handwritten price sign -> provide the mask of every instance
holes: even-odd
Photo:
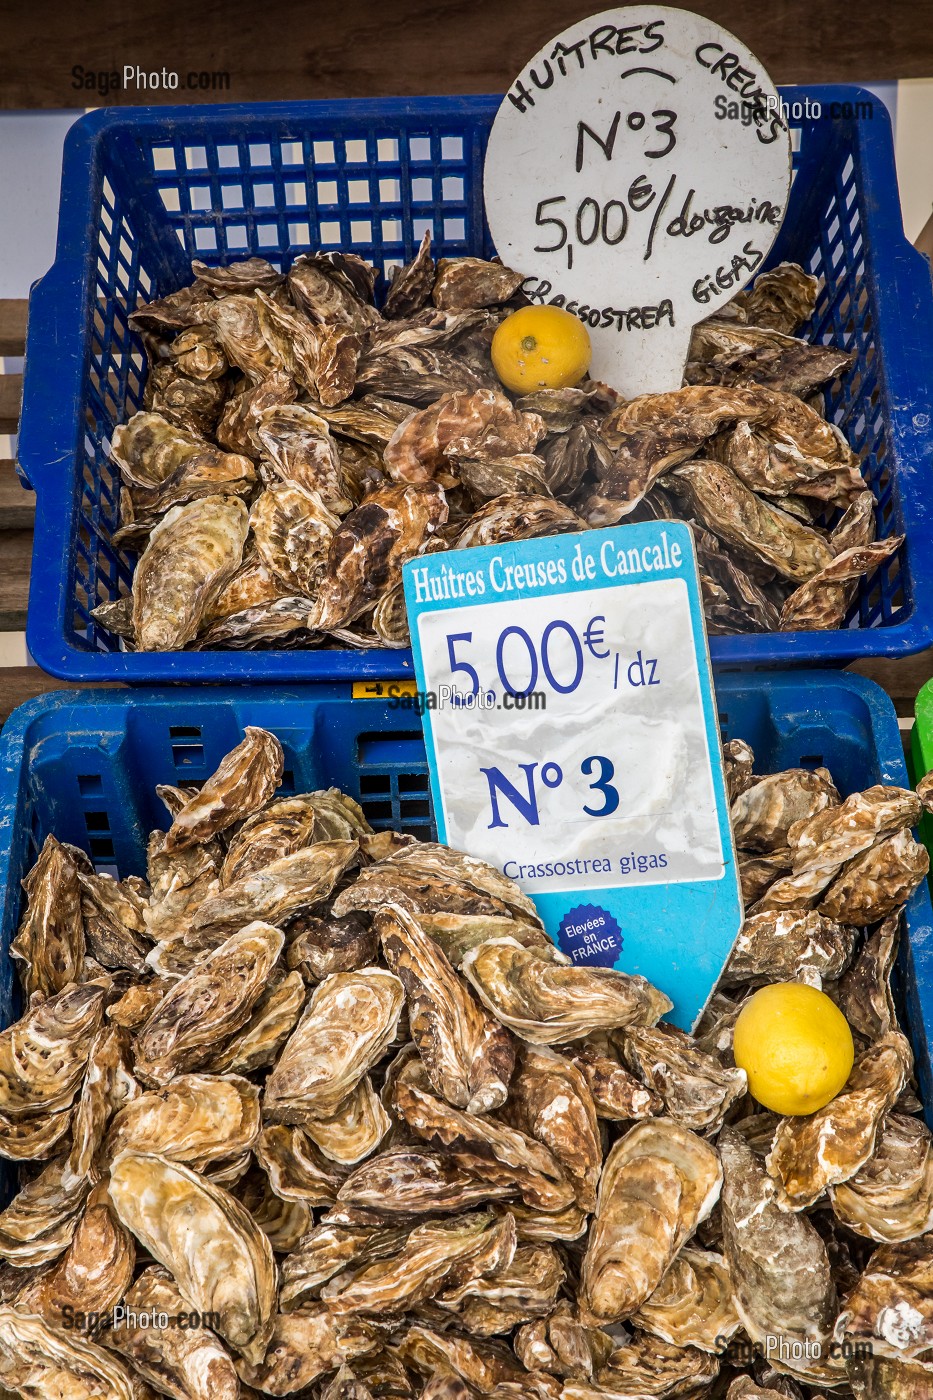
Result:
[[[692,326],[736,293],[761,266],[778,233],[785,212],[791,172],[790,140],[777,92],[758,60],[733,36],[709,19],[672,8],[639,5],[608,11],[575,24],[541,50],[516,79],[502,103],[491,132],[485,166],[485,202],[490,229],[502,260],[527,275],[525,291],[532,299],[565,306],[587,324],[593,346],[592,374],[630,395],[679,387]]]

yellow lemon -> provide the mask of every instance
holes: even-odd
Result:
[[[852,1035],[846,1019],[826,994],[806,984],[788,983],[765,986],[753,994],[736,1020],[734,1038],[734,1062],[747,1073],[750,1093],[767,1108],[782,1115],[808,1115],[820,1109],[837,1095],[848,1078],[855,1057]]]
[[[591,356],[590,340],[585,326],[574,316],[561,308],[547,305],[523,307],[510,315],[498,326],[492,341],[491,356],[495,371],[504,385],[519,395],[545,388],[561,388],[577,384],[587,372]]]

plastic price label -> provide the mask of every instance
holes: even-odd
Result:
[[[682,522],[659,522],[419,557],[404,566],[404,581],[419,689],[423,692],[426,745],[439,838],[502,869],[532,897],[551,936],[576,963],[616,967],[646,976],[674,1000],[673,1021],[687,1029],[696,1022],[719,977],[741,925],[742,911],[692,533]]]

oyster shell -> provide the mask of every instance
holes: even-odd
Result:
[[[532,1044],[552,1044],[579,1039],[596,1030],[639,1024],[653,1024],[673,1006],[669,999],[641,978],[608,969],[558,965],[532,948],[525,948],[513,938],[497,938],[471,949],[463,959],[462,971],[481,1000],[501,1023]]]
[[[783,578],[802,583],[829,564],[833,556],[822,535],[752,492],[728,467],[709,458],[690,461],[676,468],[671,477],[671,484],[703,525],[722,539],[777,571]]]
[[[242,501],[232,496],[210,495],[171,509],[154,529],[133,577],[133,625],[137,650],[149,651],[178,649],[193,640],[209,607],[241,563],[248,525],[247,511]]]
[[[388,289],[383,309],[384,317],[395,319],[402,319],[412,315],[430,300],[435,276],[435,264],[430,252],[431,236],[429,231],[425,231],[415,257],[402,267],[396,269]]]
[[[139,983],[130,988],[125,994],[107,1008],[106,1014],[108,1019],[128,1030],[136,1030],[145,1022],[168,989],[169,983],[158,979],[145,983]]]
[[[13,1120],[42,1113],[56,1113],[70,1105],[85,1072],[91,1048],[102,1021],[107,992],[106,987],[95,982],[68,987],[28,1010],[22,1018],[0,1034],[0,1113]]]
[[[872,1357],[862,1356],[849,1361],[847,1368],[849,1380],[856,1400],[928,1400],[930,1370],[923,1364],[912,1364],[893,1360],[882,1356]]]
[[[797,1362],[775,1359],[776,1367],[817,1383],[839,1384],[844,1378],[842,1363],[828,1361],[829,1342],[838,1304],[825,1245],[806,1215],[789,1213],[778,1207],[777,1188],[753,1150],[735,1130],[726,1127],[720,1135],[718,1146],[724,1174],[722,1201],[723,1250],[732,1280],[735,1307],[751,1340],[764,1344],[768,1337],[780,1336],[788,1342],[819,1343],[825,1356]]]
[[[204,303],[211,300],[211,290],[205,285],[196,280],[193,284],[181,287],[165,296],[137,306],[129,315],[130,324],[135,328],[145,329],[160,333],[168,329],[178,329],[199,324],[202,318]]]
[[[371,964],[377,959],[379,948],[379,936],[364,914],[352,912],[343,918],[318,919],[312,916],[303,916],[292,922],[289,931],[290,940],[287,952],[288,967],[298,969],[307,983],[319,982],[332,973],[353,971]]]
[[[227,400],[216,428],[216,440],[230,452],[256,458],[260,455],[252,435],[264,411],[275,406],[294,402],[298,387],[284,371],[272,371],[268,377],[256,383],[244,380],[244,386]]]
[[[882,1118],[891,1109],[904,1088],[914,1063],[906,1038],[892,1030],[859,1056],[842,1091],[822,1109],[806,1118],[785,1118],[778,1127],[766,1166],[777,1186],[777,1201],[783,1209],[797,1211],[812,1205],[827,1188],[850,1179],[872,1156]]]
[[[742,1326],[732,1299],[732,1283],[725,1260],[718,1254],[686,1247],[678,1255],[655,1290],[633,1318],[633,1324],[676,1347],[694,1347],[718,1354],[724,1345]]]
[[[242,1185],[238,1186],[238,1196],[251,1217],[267,1238],[274,1252],[287,1253],[294,1249],[311,1227],[313,1216],[307,1201],[281,1198],[273,1189],[270,1181],[259,1169],[247,1169]]]
[[[441,1375],[457,1376],[471,1388],[471,1392],[493,1393],[497,1385],[511,1380],[524,1379],[521,1368],[508,1348],[492,1343],[477,1342],[472,1338],[419,1325],[410,1327],[395,1345],[395,1352],[408,1368],[429,1377]]]
[[[386,592],[400,582],[403,563],[420,552],[428,540],[447,519],[449,509],[442,489],[431,481],[420,484],[397,484],[375,489],[365,496],[361,504],[347,515],[333,535],[315,605],[310,613],[309,626],[324,631],[346,627],[374,606]]]
[[[323,324],[338,324],[357,332],[365,331],[379,320],[378,314],[371,304],[374,269],[352,254],[315,254],[299,256],[293,263],[288,275],[289,290],[296,305],[313,321]]]
[[[571,508],[549,497],[519,493],[497,496],[475,512],[455,540],[454,548],[468,548],[573,532],[584,528],[584,522]]]
[[[158,1266],[149,1266],[126,1293],[126,1317],[118,1321],[108,1336],[106,1344],[127,1358],[136,1372],[163,1394],[186,1400],[240,1400],[239,1380],[229,1354],[208,1328],[172,1326],[158,1330],[133,1324],[133,1318],[142,1314],[149,1317],[162,1313],[171,1318],[190,1315],[190,1305],[167,1270]]]
[[[718,1131],[731,1107],[747,1092],[747,1075],[743,1069],[724,1067],[716,1057],[700,1049],[692,1038],[676,1027],[664,1024],[656,1027],[629,1027],[624,1034],[624,1055],[630,1069],[661,1096],[669,1116],[685,1127],[699,1131]]]
[[[846,1181],[829,1188],[829,1198],[835,1215],[850,1231],[881,1243],[900,1243],[933,1232],[933,1137],[923,1121],[892,1111],[882,1121],[874,1153],[858,1172]]]
[[[600,434],[615,454],[598,466],[602,496],[618,501],[616,520],[631,512],[660,476],[692,456],[721,429],[742,420],[774,439],[789,457],[817,458],[822,472],[839,475],[833,490],[845,487],[855,496],[865,489],[850,448],[818,414],[793,395],[761,387],[691,386],[665,394],[641,395],[616,408],[601,424]],[[723,523],[736,510],[750,522],[756,518],[758,498],[724,465],[722,477],[715,471],[717,464],[710,459],[702,462],[702,472],[686,472],[694,507],[703,500],[702,523],[713,529],[712,518],[718,515]],[[769,522],[778,523],[766,507],[758,518],[756,534]],[[708,490],[704,490],[703,473],[709,467],[712,474]],[[720,490],[726,511],[722,512],[715,502]],[[804,469],[804,480],[816,473],[811,465]],[[742,537],[733,541],[742,546]]]
[[[462,1158],[456,1152],[430,1150],[422,1146],[384,1151],[358,1167],[341,1185],[336,1198],[337,1209],[348,1208],[386,1218],[448,1213],[462,1210],[489,1200],[507,1198],[516,1192],[516,1184],[508,1175],[501,1181],[495,1180],[492,1166],[488,1171]]]
[[[589,1223],[589,1217],[574,1201],[560,1210],[542,1212],[517,1200],[504,1206],[498,1205],[494,1208],[497,1214],[507,1210],[515,1220],[519,1242],[549,1243],[563,1241],[573,1242],[581,1239],[586,1233]]]
[[[385,593],[375,607],[372,618],[373,629],[383,646],[396,648],[410,646],[411,642],[409,625],[403,585],[399,582]]]
[[[373,1088],[369,1076],[365,1075],[355,1086],[333,1114],[325,1118],[305,1118],[303,1125],[306,1136],[318,1147],[325,1157],[342,1165],[353,1165],[374,1152],[391,1127],[391,1120]]]
[[[178,851],[166,852],[165,847],[166,833],[155,831],[150,836],[147,848],[147,872],[151,887],[151,898],[144,914],[147,936],[159,942],[179,942],[185,934],[204,900],[219,889],[219,875],[224,853],[218,842],[212,842]]]
[[[126,882],[118,882],[110,876],[79,872],[81,891],[81,907],[84,920],[87,948],[99,963],[113,970],[124,968],[141,975],[145,972],[145,957],[151,948],[146,933],[145,915],[149,890],[144,884],[144,894]]]
[[[377,909],[384,903],[398,903],[410,912],[419,915],[438,910],[451,912],[502,914],[526,922],[543,931],[543,925],[532,902],[512,880],[482,860],[433,842],[405,842],[390,850],[378,864],[363,871],[356,883],[334,902],[334,911],[340,915],[353,908]],[[408,897],[394,898],[396,889]],[[549,939],[544,939],[545,946],[553,947]],[[372,896],[366,900],[360,898],[363,894]]]
[[[203,309],[203,319],[212,326],[217,340],[227,360],[243,372],[252,383],[257,385],[269,378],[273,371],[282,367],[281,362],[276,359],[264,335],[260,321],[258,297],[266,294],[258,292],[247,295],[232,292],[221,299],[206,302]]]
[[[259,290],[255,297],[255,310],[259,328],[274,366],[286,372],[308,394],[317,394],[317,372],[320,353],[321,335],[318,327],[296,308]]]
[[[319,842],[273,861],[259,871],[241,878],[203,900],[184,936],[186,943],[195,948],[215,946],[226,937],[253,920],[268,921],[276,925],[282,924],[327,898],[341,876],[358,857],[358,842],[353,840]]]
[[[41,1160],[51,1157],[61,1141],[70,1130],[73,1110],[67,1108],[55,1113],[40,1112],[33,1116],[12,1118],[0,1113],[0,1157],[16,1161]]]
[[[427,1092],[428,1082],[417,1061],[402,1070],[390,1088],[391,1107],[416,1135],[438,1149],[453,1149],[464,1166],[481,1178],[486,1170],[493,1181],[511,1179],[525,1203],[542,1211],[560,1211],[570,1204],[576,1195],[569,1178],[550,1150],[519,1130],[497,1122],[487,1115],[474,1115],[455,1108]],[[483,1166],[491,1159],[501,1168]]]
[[[313,598],[323,575],[331,543],[339,525],[339,517],[325,506],[319,495],[293,482],[282,481],[267,487],[253,505],[250,512],[250,525],[257,550],[266,566],[289,593]]]
[[[523,453],[532,453],[545,433],[545,426],[539,415],[521,412],[499,389],[482,388],[473,391],[461,390],[443,395],[425,409],[416,412],[399,424],[384,449],[384,461],[389,474],[397,482],[429,483],[454,457],[509,457]]]
[[[113,536],[114,546],[142,549],[158,521],[173,507],[186,505],[209,496],[249,498],[258,482],[255,466],[246,455],[199,452],[178,465],[170,476],[153,488],[134,487],[121,496],[121,527]]]
[[[196,471],[219,463],[224,455],[197,432],[185,430],[159,412],[138,412],[125,423],[116,426],[113,431],[111,458],[117,464],[124,484],[132,489],[156,490],[182,468]]]
[[[72,1118],[72,1144],[66,1172],[77,1182],[89,1178],[96,1158],[99,1152],[110,1115],[135,1099],[141,1091],[130,1069],[130,1038],[128,1032],[113,1023],[107,1023],[97,1034],[91,1048],[83,1084]]]
[[[519,1244],[511,1262],[495,1273],[445,1290],[436,1296],[437,1305],[455,1313],[461,1326],[473,1336],[489,1337],[509,1332],[512,1328],[533,1318],[548,1315],[553,1309],[566,1272],[554,1247],[547,1244]]]
[[[827,889],[819,905],[820,911],[829,917],[860,927],[868,926],[899,910],[928,873],[931,864],[926,848],[914,839],[909,829],[904,827],[853,858]]]
[[[266,1116],[273,1121],[299,1124],[336,1112],[345,1098],[383,1054],[395,1034],[404,999],[403,985],[392,973],[375,967],[329,976],[314,991],[301,1018],[266,1083],[264,1101]]]
[[[846,352],[827,345],[812,345],[773,329],[707,320],[694,327],[685,378],[688,383],[713,383],[747,386],[758,384],[806,397],[815,389],[833,379],[853,364],[853,357]]]
[[[769,1374],[768,1381],[775,1379],[779,1388],[775,1388],[768,1384],[767,1388],[762,1388],[747,1376],[741,1376],[732,1381],[725,1400],[775,1400],[775,1397],[784,1397],[791,1396],[793,1400],[799,1400],[801,1392],[794,1382],[786,1382]],[[793,1385],[793,1391],[785,1388],[788,1384]],[[825,1397],[818,1397],[818,1400],[825,1400]]]
[[[596,1400],[599,1395],[613,1400],[630,1400],[634,1397],[702,1395],[717,1377],[719,1370],[718,1358],[695,1348],[672,1346],[646,1333],[636,1333],[630,1343],[613,1351],[607,1364],[596,1373],[595,1384],[571,1381],[564,1385],[561,1394],[563,1400]]]
[[[339,453],[327,422],[303,404],[269,405],[256,415],[256,426],[252,430],[256,441],[282,481],[295,484],[316,495],[330,512],[341,514],[349,510],[354,502],[348,497]]]
[[[651,1296],[678,1253],[716,1204],[722,1183],[722,1171],[715,1151],[699,1138],[669,1119],[656,1119],[637,1124],[613,1146],[604,1164],[596,1206],[581,1272],[580,1305],[595,1322],[616,1322],[632,1316]]]
[[[259,1090],[239,1075],[188,1074],[178,1076],[165,1086],[142,1095],[122,1107],[111,1120],[104,1146],[106,1158],[112,1160],[125,1150],[152,1153],[171,1161],[182,1162],[203,1173],[209,1163],[240,1155],[253,1146],[259,1134],[261,1124]]]
[[[205,437],[214,433],[228,396],[229,386],[226,378],[211,380],[194,380],[178,372],[173,364],[160,362],[152,367],[144,392],[144,407],[159,414],[183,430],[195,435]]]
[[[533,947],[552,961],[567,965],[571,961],[551,941],[543,929],[523,919],[495,915],[422,912],[417,915],[417,921],[421,927],[440,947],[452,964],[460,968],[467,952],[480,944],[499,937],[511,937],[526,947]],[[451,886],[447,885],[439,901],[429,898],[423,902],[442,902],[451,892]]]
[[[437,264],[432,297],[435,306],[446,311],[460,311],[476,307],[495,305],[507,302],[519,288],[524,278],[522,274],[504,266],[497,260],[490,261],[472,257],[440,258]]]
[[[43,999],[63,990],[68,984],[82,981],[85,945],[85,932],[81,906],[81,889],[77,867],[69,854],[52,835],[47,835],[36,862],[23,884],[28,904],[17,934],[10,945],[10,955],[17,960],[24,994],[28,1001],[37,991]]]
[[[346,403],[333,407],[321,404],[314,407],[343,438],[378,449],[381,463],[381,452],[392,436],[397,426],[411,414],[411,405],[382,395],[365,394]]]
[[[515,1221],[507,1214],[498,1220],[490,1214],[472,1213],[451,1220],[428,1223],[413,1230],[397,1254],[388,1258],[372,1261],[329,1280],[321,1289],[322,1300],[337,1314],[357,1313],[394,1314],[403,1312],[439,1291],[444,1283],[456,1283],[495,1272],[510,1264],[516,1249]]]
[[[798,875],[839,865],[852,859],[882,839],[918,822],[922,809],[920,799],[909,790],[893,786],[876,785],[848,797],[841,805],[828,808],[791,826],[788,832],[788,844],[793,855],[793,874]]]
[[[586,1079],[598,1118],[620,1121],[658,1116],[664,1112],[664,1102],[659,1093],[645,1085],[627,1070],[613,1057],[584,1042],[581,1048],[573,1047],[569,1058]]]
[[[357,1266],[394,1255],[405,1241],[408,1231],[405,1227],[376,1225],[359,1227],[319,1224],[308,1232],[293,1251],[282,1262],[280,1268],[281,1285],[280,1300],[283,1309],[288,1311],[306,1304],[328,1280],[343,1272],[348,1266]]]
[[[322,1155],[301,1128],[277,1124],[269,1124],[263,1128],[254,1146],[255,1158],[268,1175],[272,1189],[282,1200],[296,1200],[312,1205],[329,1205],[333,1203],[346,1173]]]
[[[508,457],[488,455],[456,458],[459,479],[468,489],[475,502],[479,504],[504,494],[526,494],[536,496],[546,496],[550,493],[547,481],[547,463],[540,457],[529,452]]]
[[[362,341],[359,335],[340,326],[331,326],[326,331],[321,343],[315,379],[317,394],[322,404],[329,407],[338,405],[348,399],[357,382],[358,363],[362,349]]]
[[[263,1395],[281,1396],[307,1392],[307,1387],[323,1375],[379,1346],[382,1336],[375,1327],[363,1320],[350,1316],[336,1316],[326,1305],[316,1304],[300,1312],[277,1313],[270,1342],[264,1358],[251,1362],[247,1360],[237,1362],[237,1372],[247,1385],[259,1387]]]
[[[573,1062],[545,1047],[524,1046],[521,1052],[518,1069],[513,1079],[504,1115],[510,1124],[548,1148],[572,1180],[578,1205],[587,1213],[595,1209],[597,1188],[602,1167],[602,1148],[595,1106],[585,1077]]]
[[[841,979],[834,992],[834,998],[852,1028],[872,1042],[896,1027],[896,1016],[890,980],[897,951],[900,913],[888,917],[866,940],[856,961]]]
[[[781,610],[780,630],[815,630],[841,627],[855,596],[857,580],[872,573],[894,555],[904,543],[905,535],[895,535],[880,541],[843,550],[828,564],[795,590],[785,601]]]
[[[863,1274],[846,1300],[835,1326],[836,1341],[859,1339],[871,1342],[874,1353],[900,1361],[922,1360],[930,1373],[933,1354],[933,1241],[929,1237],[900,1243],[883,1245],[873,1253]]]
[[[76,1313],[96,1313],[104,1318],[123,1298],[132,1283],[135,1260],[135,1246],[132,1238],[116,1217],[107,1198],[106,1187],[101,1186],[93,1192],[77,1224],[68,1248],[53,1266],[41,1274],[17,1305],[43,1317],[50,1326],[61,1328],[64,1310],[69,1308]]]
[[[89,1182],[75,1181],[68,1170],[67,1159],[59,1158],[48,1163],[41,1172],[26,1184],[0,1214],[0,1258],[21,1268],[54,1260],[65,1251],[73,1237],[89,1191]]]
[[[818,903],[823,892],[832,881],[841,868],[840,864],[815,868],[800,874],[781,876],[768,885],[764,893],[749,911],[752,915],[771,910],[788,910],[800,912],[810,909]]]
[[[192,260],[191,267],[198,284],[208,288],[217,295],[227,296],[235,292],[247,293],[260,289],[270,292],[275,290],[282,283],[283,277],[268,261],[260,257],[252,256],[224,266],[213,266],[196,259]],[[150,306],[145,311],[151,312]]]
[[[507,1030],[486,1014],[466,988],[436,943],[422,931],[415,919],[398,905],[390,904],[375,914],[374,920],[386,961],[405,989],[411,1033],[434,1089],[454,1105],[475,1114],[493,1110],[505,1103],[515,1060],[514,1044]]]
[[[738,851],[739,872],[742,888],[743,902],[747,910],[765,896],[771,886],[791,870],[792,856],[789,850],[785,849],[763,856],[754,855],[744,852]],[[805,901],[800,908],[807,909],[807,905]]]
[[[13,1388],[25,1400],[46,1400],[51,1397],[64,1400],[148,1400],[141,1382],[130,1373],[120,1360],[98,1345],[76,1333],[62,1333],[37,1316],[26,1316],[8,1303],[0,1306],[0,1385]]]
[[[306,996],[304,983],[300,973],[294,972],[269,983],[255,1004],[249,1019],[240,1031],[235,1034],[220,1051],[212,1055],[206,1066],[212,1073],[248,1074],[272,1064],[294,1028],[304,1007]]]
[[[123,1151],[111,1165],[110,1196],[119,1217],[155,1259],[172,1273],[180,1291],[199,1311],[217,1314],[216,1331],[249,1361],[258,1365],[265,1353],[275,1326],[276,1268],[268,1240],[246,1211],[228,1192],[208,1182],[183,1165],[169,1162],[155,1154]]]
[[[217,1047],[247,1022],[283,946],[283,934],[271,926],[255,920],[204,957],[171,987],[138,1033],[136,1044],[136,1069],[142,1078],[163,1084],[178,1074],[206,1064]]]
[[[789,828],[795,822],[804,820],[840,803],[839,794],[827,770],[790,769],[754,780],[733,800],[731,812],[732,827],[736,845],[746,850],[769,853],[786,847]]]
[[[832,980],[839,978],[847,969],[855,949],[855,932],[814,911],[767,910],[750,916],[744,922],[723,976],[724,985],[761,981],[770,982],[800,980],[805,973]]]
[[[175,814],[163,848],[168,853],[185,849],[218,834],[254,812],[269,800],[281,781],[284,758],[281,744],[275,736],[263,729],[246,726],[244,740],[228,753],[212,776]]]
[[[767,327],[790,335],[814,313],[820,283],[816,277],[806,273],[799,265],[784,262],[760,274],[749,289],[741,294],[741,305],[748,324],[761,327]]]
[[[582,1380],[591,1379],[606,1363],[615,1346],[615,1340],[599,1328],[585,1326],[569,1301],[562,1298],[546,1319],[529,1323],[518,1328],[513,1339],[514,1352],[530,1372],[543,1371],[562,1378]]]

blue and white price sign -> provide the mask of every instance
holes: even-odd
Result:
[[[669,995],[675,1004],[671,1019],[685,1029],[694,1026],[720,976],[742,922],[742,902],[729,820],[716,711],[692,535],[682,522],[655,522],[419,557],[404,566],[404,581],[419,688],[425,693],[425,734],[439,838],[502,869],[532,897],[551,936],[574,961],[642,974]]]

